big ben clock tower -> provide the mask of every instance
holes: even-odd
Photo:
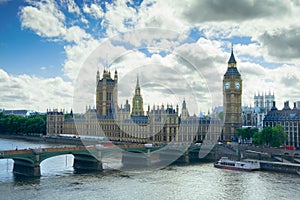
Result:
[[[242,81],[241,76],[236,66],[236,61],[233,52],[233,47],[231,50],[231,54],[230,58],[228,62],[228,67],[226,73],[224,74],[223,85],[223,107],[224,125],[222,137],[223,140],[231,140],[236,138],[236,129],[242,127],[242,110],[241,106],[242,98],[241,100],[242,94]]]

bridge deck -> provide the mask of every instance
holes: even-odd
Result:
[[[42,153],[48,153],[72,151],[97,150],[95,149],[107,150],[112,149],[129,150],[138,150],[145,153],[147,152],[147,148],[142,144],[138,144],[134,145],[126,145],[110,146],[108,147],[104,146],[100,146],[98,149],[98,146],[86,146],[66,147],[45,148],[25,149],[0,151],[0,158],[2,158],[6,157],[10,155],[33,154]],[[161,146],[154,147],[150,148],[150,152],[155,151],[161,149],[174,149],[180,150],[187,149],[188,146],[179,146],[173,145],[175,146],[166,146],[166,148]],[[191,145],[188,149],[194,149]],[[199,149],[199,146],[195,147]]]

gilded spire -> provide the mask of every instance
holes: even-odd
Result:
[[[140,88],[139,83],[139,77],[137,73],[137,80],[136,89],[139,89]]]
[[[233,51],[233,45],[232,43],[231,50],[231,54],[230,58],[228,62],[228,65],[231,67],[235,67],[236,66],[236,62]]]

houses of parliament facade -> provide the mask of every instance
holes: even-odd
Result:
[[[104,69],[102,76],[97,70],[96,81],[96,108],[87,107],[85,113],[75,117],[72,112],[67,115],[64,112],[56,110],[47,110],[47,136],[56,136],[63,134],[86,136],[96,137],[99,136],[106,137],[112,141],[140,143],[167,144],[171,142],[178,143],[192,143],[201,142],[205,139],[224,140],[229,140],[235,138],[235,129],[242,127],[241,106],[242,82],[241,77],[236,67],[236,62],[234,58],[233,52],[231,52],[231,56],[228,62],[228,67],[223,79],[224,117],[224,127],[222,127],[218,116],[209,116],[201,117],[194,115],[190,117],[185,100],[183,100],[181,108],[181,113],[179,113],[179,106],[167,105],[149,107],[144,111],[142,92],[138,76],[134,94],[131,105],[127,99],[124,106],[119,107],[118,100],[118,73],[116,69],[112,78],[110,70]]]
[[[140,143],[167,144],[171,142],[178,143],[192,143],[201,142],[206,139],[226,141],[236,140],[237,136],[236,132],[237,128],[241,128],[243,124],[247,126],[255,123],[248,124],[249,119],[254,116],[257,127],[282,125],[288,137],[285,143],[296,147],[300,147],[300,102],[294,103],[294,107],[292,110],[286,101],[282,110],[278,110],[275,105],[275,96],[270,94],[264,97],[260,95],[254,95],[254,112],[247,110],[242,111],[242,79],[237,67],[237,63],[231,48],[231,55],[228,62],[228,66],[223,78],[223,120],[224,124],[220,124],[219,116],[212,115],[203,117],[195,116],[197,115],[190,116],[187,107],[185,100],[182,102],[181,113],[179,113],[179,106],[166,105],[148,107],[146,111],[144,109],[142,93],[138,77],[137,80],[135,90],[131,106],[127,99],[124,106],[119,107],[118,100],[118,74],[116,70],[112,79],[110,70],[104,70],[101,78],[99,70],[96,76],[96,108],[87,107],[85,114],[74,116],[72,112],[66,115],[63,111],[53,110],[47,110],[47,115],[46,134],[49,136],[58,136],[62,134],[96,137],[101,136],[114,141]]]

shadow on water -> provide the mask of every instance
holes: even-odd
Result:
[[[20,186],[25,185],[36,185],[40,184],[40,177],[32,177],[16,174],[13,175],[14,185]]]

